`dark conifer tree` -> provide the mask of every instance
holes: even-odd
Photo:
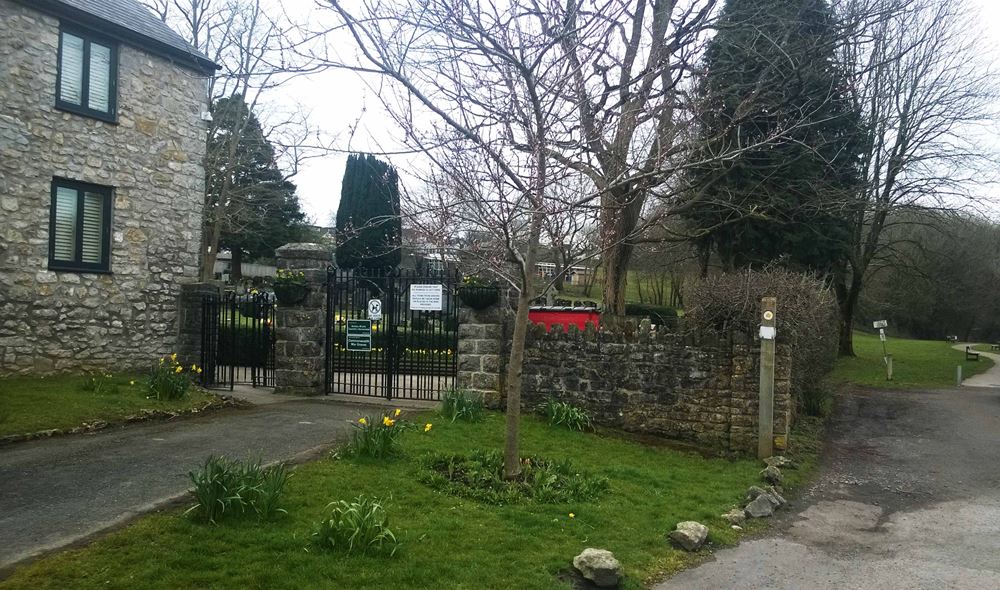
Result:
[[[392,166],[369,154],[351,154],[348,158],[342,185],[341,197],[336,217],[337,240],[336,261],[340,268],[362,268],[383,270],[397,267],[401,259],[401,223],[397,172]]]
[[[858,158],[861,118],[850,96],[846,77],[836,61],[837,25],[826,0],[727,0],[717,32],[706,51],[703,76],[698,80],[700,136],[704,148],[695,161],[710,162],[694,169],[688,180],[701,198],[687,216],[698,233],[697,242],[705,258],[717,252],[725,270],[780,259],[797,266],[828,272],[843,259],[850,238],[847,217],[859,179]]]

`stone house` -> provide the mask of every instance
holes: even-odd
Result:
[[[147,366],[153,358],[173,350],[178,340],[178,301],[182,283],[197,281],[201,230],[208,79],[217,67],[135,0],[0,0],[0,375],[63,372],[102,367],[121,369]]]

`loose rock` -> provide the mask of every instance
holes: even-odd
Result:
[[[573,559],[573,565],[581,575],[599,587],[614,587],[618,585],[621,574],[621,566],[619,562],[610,551],[592,548],[587,548]]]
[[[706,526],[694,521],[685,521],[678,524],[675,530],[669,534],[669,538],[687,551],[697,551],[703,544],[707,538],[709,530]]]
[[[782,480],[782,475],[779,469],[776,467],[770,465],[760,472],[761,477],[770,484],[780,484]]]
[[[738,509],[734,509],[722,515],[723,519],[732,525],[740,525],[744,523],[746,519],[746,516],[743,510]]]
[[[746,494],[746,501],[751,501],[755,499],[762,494],[767,493],[767,490],[758,486],[751,486],[748,490]]]
[[[777,455],[764,459],[764,463],[768,466],[772,466],[781,469],[785,468],[792,469],[797,469],[797,466],[793,460],[781,455]]]
[[[787,500],[781,495],[781,489],[775,486],[770,486],[766,494],[776,501],[775,508],[782,508],[787,504]]]
[[[754,518],[764,518],[772,516],[776,507],[773,500],[769,494],[765,493],[758,496],[746,506],[744,511],[747,517]]]

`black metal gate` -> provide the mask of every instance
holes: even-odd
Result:
[[[457,373],[458,303],[456,298],[457,272],[419,272],[406,270],[385,272],[339,269],[328,272],[327,299],[327,319],[326,392],[392,398],[439,400],[441,392],[454,387]],[[382,318],[371,322],[370,350],[362,350],[356,338],[353,344],[348,344],[348,320],[369,320],[369,301],[378,300]],[[440,285],[440,300],[436,299]]]
[[[222,295],[208,295],[202,301],[202,339],[201,346],[202,386],[210,388],[228,388],[232,390],[235,384],[247,384],[257,387],[274,387],[275,338],[274,321],[275,308],[273,295],[263,292],[241,294],[227,292]]]

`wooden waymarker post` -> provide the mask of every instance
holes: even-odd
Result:
[[[758,457],[762,459],[773,456],[773,420],[776,320],[776,299],[772,297],[764,297],[761,303],[760,352],[759,411]]]

